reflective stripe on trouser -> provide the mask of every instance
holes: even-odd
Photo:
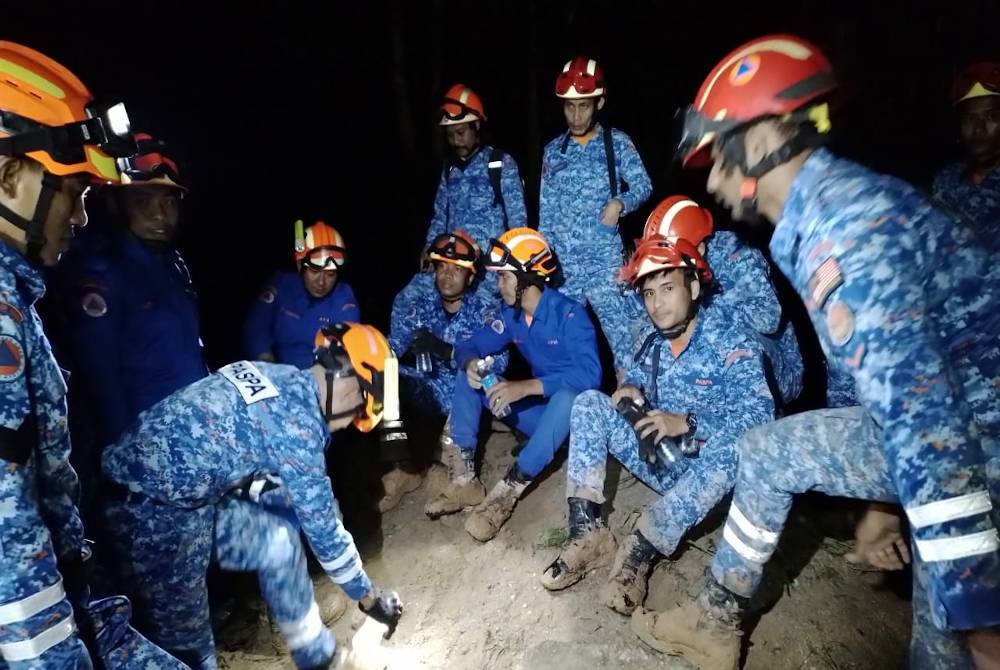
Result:
[[[530,477],[534,477],[552,461],[557,450],[566,441],[570,431],[570,412],[577,393],[569,388],[562,388],[547,398],[532,397],[513,403],[510,414],[502,421],[530,436],[518,456],[518,464],[521,470]],[[475,449],[477,444],[480,417],[487,402],[487,395],[481,390],[474,390],[469,385],[464,370],[456,375],[455,390],[451,420],[451,432],[453,441],[463,450]]]
[[[702,520],[731,490],[736,468],[736,450],[730,445],[707,446],[696,457],[689,457],[669,468],[659,464],[652,466],[641,460],[638,453],[638,440],[630,424],[613,408],[609,396],[593,390],[578,395],[572,409],[570,448],[567,476],[567,497],[578,497],[602,504],[608,453],[614,457],[635,476],[662,496],[643,511],[637,526],[644,536],[662,553],[669,556],[675,551],[685,533]]]
[[[210,622],[206,576],[212,553],[215,507],[211,505],[191,510],[147,502],[134,504],[112,501],[104,503],[105,520],[115,547],[119,573],[134,607],[135,627],[153,642],[196,670],[215,670],[216,666],[214,641]]]
[[[628,370],[635,351],[631,325],[636,319],[646,319],[644,308],[632,290],[619,288],[616,277],[620,264],[620,257],[610,264],[606,261],[597,265],[607,267],[566,267],[564,263],[565,284],[559,288],[560,292],[584,304],[590,303],[613,354],[616,368]]]
[[[300,538],[298,522],[291,510],[266,507],[234,497],[226,497],[216,506],[215,557],[224,570],[256,572],[263,597],[288,646],[296,666],[302,668],[317,667],[332,656],[335,644],[332,634],[322,623],[311,580],[308,574],[306,557]]]

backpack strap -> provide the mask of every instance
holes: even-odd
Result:
[[[612,129],[609,127],[602,128],[604,145],[606,157],[611,197],[614,198],[618,196],[619,192],[619,182],[617,177],[613,144]]]
[[[502,150],[494,147],[491,150],[488,163],[488,172],[489,178],[494,194],[493,207],[500,206],[502,210],[505,230],[509,229],[509,221],[505,203],[502,192],[502,185],[501,181],[504,155]]]

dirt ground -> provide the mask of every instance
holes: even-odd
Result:
[[[621,668],[688,668],[682,660],[663,656],[643,645],[629,630],[628,620],[601,605],[598,592],[607,572],[599,571],[566,591],[552,594],[540,586],[537,576],[556,555],[565,530],[564,464],[547,475],[519,504],[513,516],[493,541],[481,545],[464,531],[465,512],[432,522],[423,513],[424,489],[408,495],[397,509],[352,528],[373,582],[399,591],[407,609],[394,638],[384,643],[352,602],[334,628],[340,644],[352,641],[377,668],[385,664],[392,670],[609,670]],[[774,670],[795,669],[889,669],[905,667],[909,614],[904,575],[886,576],[852,567],[841,556],[847,551],[853,505],[816,495],[797,502],[780,548],[772,560],[745,646],[745,668]],[[662,561],[653,573],[647,607],[663,610],[696,589],[721,531],[722,516],[716,515],[697,528],[674,560]],[[220,668],[266,670],[292,668],[285,653],[276,649],[264,614],[251,608],[247,623],[220,638]],[[656,494],[623,472],[613,492],[609,523],[619,538],[631,530],[642,506]],[[483,472],[488,489],[513,461],[514,436],[495,432],[488,441]],[[314,578],[321,598],[329,598],[336,588],[321,574]]]

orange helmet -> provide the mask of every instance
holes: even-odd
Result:
[[[328,386],[326,416],[327,420],[332,419],[330,389],[335,378],[353,375],[357,376],[365,401],[363,407],[358,409],[353,425],[363,432],[369,432],[381,422],[386,404],[398,407],[398,377],[388,378],[396,373],[396,366],[388,366],[387,361],[396,358],[387,340],[381,332],[373,326],[346,322],[324,327],[317,332],[315,339],[315,361],[326,369]],[[351,369],[347,370],[342,363],[345,355],[349,361]],[[391,399],[387,394],[395,394]]]
[[[694,270],[702,284],[708,284],[712,279],[712,273],[707,263],[694,245],[684,239],[668,240],[667,238],[654,236],[642,240],[628,262],[619,272],[619,280],[624,281],[634,286],[638,285],[642,278],[650,274],[669,269],[689,269]]]
[[[505,232],[500,238],[492,240],[489,254],[483,263],[486,270],[499,271],[507,270],[527,274],[535,274],[547,280],[558,268],[557,262],[546,239],[539,232],[527,227],[518,227]]]
[[[606,86],[603,72],[595,60],[582,56],[578,56],[565,64],[561,73],[557,78],[555,86],[555,93],[557,97],[567,99],[580,99],[600,97],[606,95]]]
[[[643,240],[656,236],[664,237],[670,240],[683,239],[696,246],[713,234],[713,218],[710,212],[686,196],[676,195],[664,199],[650,214],[645,224],[643,235]]]
[[[798,37],[787,35],[770,35],[750,41],[736,49],[715,66],[700,88],[693,104],[686,110],[682,139],[678,150],[685,166],[704,166],[711,162],[710,149],[715,140],[755,121],[770,117],[787,118],[795,113],[802,121],[809,119],[821,133],[830,130],[826,106],[808,105],[837,88],[830,62],[815,46]]]
[[[178,166],[170,156],[166,145],[163,141],[155,139],[147,133],[135,133],[133,137],[139,150],[136,154],[130,157],[118,159],[118,166],[121,172],[121,185],[128,186],[137,186],[158,185],[176,188],[182,191],[188,190],[180,182]]]
[[[454,84],[446,93],[439,111],[440,116],[439,121],[439,126],[455,125],[475,121],[483,121],[487,119],[481,99],[473,90],[463,84]]]
[[[952,89],[952,100],[955,105],[966,100],[982,97],[1000,95],[1000,62],[978,62],[970,65],[961,71],[955,78]]]
[[[320,220],[311,225],[303,231],[302,226],[302,221],[295,221],[295,260],[301,266],[308,265],[316,269],[338,269],[343,266],[346,260],[346,248],[342,237],[336,229]]]
[[[460,230],[456,230],[451,233],[442,233],[435,238],[428,249],[428,256],[430,260],[454,265],[471,270],[475,272],[480,253],[478,246],[466,232]]]
[[[27,156],[40,163],[49,174],[60,176],[86,172],[99,182],[118,182],[119,174],[113,157],[125,157],[135,152],[135,145],[129,133],[129,119],[124,107],[121,103],[105,108],[99,108],[93,104],[93,95],[73,73],[50,58],[32,49],[12,42],[0,41],[0,155]]]

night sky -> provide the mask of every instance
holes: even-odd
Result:
[[[770,32],[793,31],[817,43],[832,59],[844,84],[843,109],[835,121],[835,148],[845,155],[926,186],[935,169],[955,158],[958,147],[947,97],[953,69],[972,59],[995,56],[1000,3],[984,0],[946,3],[887,1],[812,2],[445,2],[441,0],[392,3],[245,2],[224,10],[219,2],[36,2],[4,2],[2,38],[25,43],[68,65],[99,97],[120,97],[128,104],[135,129],[153,132],[177,147],[191,192],[186,201],[181,243],[200,293],[206,349],[213,366],[241,357],[239,337],[244,311],[266,277],[278,267],[291,266],[292,220],[324,218],[345,235],[349,256],[344,277],[359,295],[365,320],[385,327],[392,297],[414,271],[440,171],[442,139],[432,121],[442,92],[452,83],[463,81],[482,96],[490,120],[487,137],[515,157],[525,178],[530,214],[535,215],[542,145],[566,128],[551,87],[564,62],[579,52],[599,60],[609,81],[609,97],[603,119],[631,134],[653,179],[655,197],[627,223],[635,234],[657,201],[677,191],[703,198],[704,174],[683,174],[671,160],[677,132],[675,110],[689,102],[709,69],[740,42]]]

